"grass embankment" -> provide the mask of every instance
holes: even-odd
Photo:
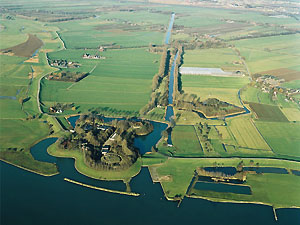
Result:
[[[87,166],[84,162],[83,154],[81,151],[77,150],[65,150],[61,149],[57,146],[57,142],[51,146],[47,150],[50,155],[57,157],[71,158],[75,159],[75,168],[76,168],[78,172],[82,173],[82,174],[95,179],[104,180],[114,181],[115,180],[121,180],[125,182],[130,181],[131,178],[137,175],[140,171],[142,163],[142,160],[139,158],[129,169],[122,171],[102,171],[93,169]]]
[[[64,178],[65,181],[78,185],[89,188],[102,191],[113,193],[127,195],[131,196],[135,196],[136,197],[140,195],[141,194],[130,192],[125,192],[121,191],[113,190],[108,189],[94,186],[86,184],[79,182],[66,178]]]

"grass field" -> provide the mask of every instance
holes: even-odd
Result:
[[[234,42],[235,46],[241,51],[241,55],[245,57],[247,65],[248,65],[252,73],[260,73],[266,71],[285,68],[299,70],[294,67],[299,65],[299,56],[300,48],[298,44],[300,37],[299,33],[294,35],[287,35],[283,36],[267,37],[251,39],[247,39]]]
[[[259,149],[270,150],[270,148],[269,147],[255,127],[248,116],[243,116],[245,117],[240,117],[232,119],[228,122],[228,126],[239,146],[254,149]]]
[[[270,93],[265,93],[263,92],[258,88],[253,87],[249,86],[247,86],[247,88],[241,92],[241,97],[243,101],[248,102],[253,102],[258,103],[267,104],[271,105],[276,104],[272,99],[269,94]]]
[[[265,104],[254,103],[248,102],[249,105],[252,110],[254,111],[257,118],[263,120],[271,121],[284,122],[288,122],[288,120],[284,114],[282,112],[278,106],[267,105]]]
[[[282,111],[289,121],[300,121],[300,110],[296,108],[283,108],[281,109]]]
[[[79,107],[79,111],[83,112],[89,109],[99,107],[109,107],[118,110],[126,110],[136,113],[147,103],[150,96],[152,78],[158,70],[158,66],[157,62],[161,56],[149,53],[144,49],[129,49],[125,50],[110,50],[102,54],[107,58],[93,63],[98,63],[94,71],[89,76],[77,83],[73,84],[66,82],[42,80],[41,100],[45,105],[49,106],[55,102],[66,103],[74,103]],[[73,58],[82,61],[81,56],[82,50]],[[91,68],[89,59],[84,66]]]
[[[127,24],[131,22],[124,20],[119,20],[117,17],[121,15],[113,14],[107,14],[101,17],[84,19],[79,22],[77,21],[71,21],[60,23],[57,26],[61,28],[60,34],[66,45],[66,48],[74,49],[83,48],[91,48],[95,49],[102,45],[119,45],[123,47],[134,47],[147,46],[151,43],[156,44],[161,44],[164,36],[164,33],[157,30],[149,30],[145,29],[146,24],[141,28],[139,24],[143,22],[135,23],[133,25]],[[137,15],[133,12],[132,16],[138,20],[138,17],[141,17],[141,14]],[[85,35],[87,31],[90,35]],[[110,21],[106,21],[108,18]]]
[[[295,157],[300,157],[300,153],[299,149],[300,145],[300,127],[299,123],[291,123],[269,122],[263,122],[257,121],[255,123],[260,132],[266,140],[274,152],[281,155],[285,155]]]
[[[238,77],[226,77],[204,76],[186,75],[182,75],[181,77],[183,89],[185,93],[196,94],[201,100],[205,100],[208,98],[217,98],[222,101],[241,106],[238,96],[238,90],[249,82],[248,78],[244,77],[236,78]]]
[[[215,68],[221,68],[224,70],[234,71],[239,70],[244,70],[243,65],[241,64],[234,64],[234,62],[239,62],[240,60],[239,58],[234,51],[230,48],[213,48],[211,49],[190,50],[186,50],[184,56],[184,62],[183,66],[186,67],[194,67]]]
[[[172,132],[172,140],[175,150],[173,151],[175,156],[202,156],[203,154],[203,150],[202,150],[194,128],[193,126],[175,126],[175,127]]]

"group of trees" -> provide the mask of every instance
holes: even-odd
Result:
[[[65,71],[61,71],[59,72],[52,72],[48,77],[49,80],[63,81],[72,82],[77,82],[81,80],[87,76],[89,75],[89,73],[75,72]]]
[[[201,121],[198,126],[198,130],[200,134],[200,140],[202,144],[202,147],[208,152],[209,152],[213,151],[213,147],[211,143],[211,140],[209,138],[209,134],[211,129],[212,128],[208,126],[207,123],[203,123],[202,125]]]
[[[170,62],[170,52],[165,46],[165,48],[162,55],[158,73],[153,77],[152,84],[152,92],[150,101],[140,110],[140,114],[142,115],[146,115],[149,111],[157,106],[157,105],[164,106],[168,105],[168,81],[167,76],[169,72]]]
[[[59,139],[59,147],[63,149],[73,150],[77,150],[81,151],[84,157],[84,162],[89,166],[95,169],[104,170],[121,170],[129,167],[136,161],[139,156],[139,151],[133,146],[134,138],[138,135],[144,135],[149,133],[154,129],[151,123],[147,121],[137,121],[129,119],[123,120],[115,120],[106,123],[103,118],[93,113],[86,115],[81,115],[77,121],[73,132]],[[104,145],[109,145],[109,152],[104,156],[102,153]],[[110,161],[109,159],[114,159],[120,159],[119,161],[114,160]]]
[[[229,114],[243,112],[244,110],[245,109],[230,104],[219,100],[215,98],[209,98],[202,102],[198,96],[194,94],[189,94],[183,93],[185,94],[177,94],[174,103],[178,108],[193,111],[198,111],[204,114],[205,116],[210,117],[216,116],[220,117],[221,116],[225,116]]]
[[[184,47],[184,49],[189,50],[200,49],[217,48],[224,48],[229,46],[224,42],[221,40],[216,39],[212,39],[204,41],[197,39],[199,38],[194,38],[196,39],[187,42],[183,40],[176,40],[174,43],[175,47],[176,45],[180,45]]]

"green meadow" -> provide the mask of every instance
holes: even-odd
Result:
[[[213,48],[209,49],[189,50],[185,50],[184,58],[184,62],[183,66],[186,67],[193,67],[216,68],[221,68],[224,70],[231,71],[240,70],[244,70],[244,66],[241,64],[237,64],[240,60],[236,53],[230,48]]]
[[[300,127],[299,123],[293,123],[271,122],[266,122],[256,121],[255,123],[258,129],[272,149],[275,153],[284,156],[288,156],[295,157],[299,159],[300,155],[299,149],[300,143]]]
[[[244,86],[249,82],[249,79],[245,77],[226,77],[194,75],[181,75],[183,89],[184,93],[195,94],[202,100],[206,100],[208,98],[217,98],[222,101],[223,101],[240,106],[242,106],[238,97],[238,90]]]
[[[240,50],[242,56],[244,56],[251,73],[259,73],[265,71],[283,68],[286,68],[298,70],[295,66],[299,66],[299,56],[300,48],[298,44],[300,39],[299,33],[294,35],[290,35],[270,37],[266,37],[250,39],[240,40],[234,42],[235,46]]]
[[[83,51],[76,53],[72,59],[77,60],[82,63],[85,72],[89,72],[90,68],[96,67],[91,74],[79,82],[75,83],[71,83],[58,81],[49,81],[43,78],[41,89],[41,100],[47,107],[56,102],[65,103],[75,103],[79,108],[78,110],[82,112],[92,108],[103,107],[108,107],[113,109],[130,111],[136,113],[148,102],[150,95],[152,78],[158,70],[158,63],[160,55],[150,53],[142,48],[137,49],[109,50],[101,54],[107,59],[99,60],[82,60],[81,58]],[[56,58],[64,58],[65,54],[63,50],[57,54],[49,55]],[[71,53],[67,49],[66,54]]]

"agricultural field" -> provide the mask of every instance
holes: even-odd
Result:
[[[190,156],[188,157],[195,156],[201,156],[203,155],[203,151],[197,136],[194,126],[177,126],[173,129],[172,134],[172,139],[174,148],[172,148],[172,153],[177,156]]]
[[[228,122],[230,131],[231,131],[234,137],[234,138],[240,147],[242,147],[252,149],[270,150],[270,148],[253,123],[248,116],[242,116],[244,117],[240,117],[232,119]]]
[[[112,17],[101,18],[91,18],[82,20],[78,23],[77,21],[64,22],[57,25],[61,30],[59,33],[64,42],[67,49],[85,49],[83,48],[96,49],[100,46],[115,46],[113,45],[124,47],[135,47],[148,46],[150,43],[155,44],[161,44],[164,36],[164,32],[161,32],[160,29],[150,29],[146,30],[145,25],[141,26],[141,25],[133,22],[116,19],[113,14]],[[90,35],[85,35],[87,31]],[[131,16],[135,17],[135,13]],[[80,27],[78,30],[78,26]]]
[[[278,76],[284,76],[286,80],[294,79],[295,74],[299,71],[298,64],[299,66],[299,55],[300,49],[298,44],[300,39],[300,34],[293,34],[295,35],[290,35],[271,37],[266,37],[251,39],[240,40],[234,42],[235,46],[240,50],[241,56],[245,57],[248,66],[252,74],[257,73],[265,73],[265,71],[273,71],[277,70],[283,72],[289,69],[289,76],[282,75],[284,74],[277,73]]]
[[[208,98],[217,98],[222,101],[224,101],[241,107],[241,103],[238,97],[238,93],[239,89],[246,85],[249,81],[249,79],[245,77],[226,77],[208,76],[186,75],[181,75],[183,89],[184,93],[195,94],[202,100],[206,100]]]
[[[300,156],[299,148],[300,144],[300,127],[299,123],[292,123],[270,122],[266,122],[256,121],[255,124],[259,131],[263,136],[272,149],[275,153],[281,156],[287,156],[299,158]]]
[[[241,99],[245,102],[252,102],[259,103],[263,104],[276,105],[276,102],[273,101],[269,93],[262,92],[259,88],[251,87],[252,86],[247,86],[246,88],[241,91]]]
[[[229,48],[210,48],[210,49],[188,50],[185,51],[183,62],[184,61],[183,67],[193,67],[214,68],[220,68],[224,70],[225,71],[244,71],[244,67],[235,51],[233,49]]]
[[[89,109],[100,107],[108,107],[117,110],[122,110],[129,111],[133,113],[137,113],[145,105],[149,99],[151,91],[151,86],[152,78],[158,70],[158,62],[160,59],[160,55],[147,52],[146,49],[140,48],[138,49],[133,49],[111,50],[101,53],[107,58],[103,60],[85,60],[81,59],[83,51],[80,50],[74,54],[74,58],[70,58],[82,62],[83,66],[78,69],[80,71],[82,68],[86,73],[91,68],[95,67],[88,77],[74,84],[66,82],[56,81],[42,80],[41,96],[41,100],[46,106],[50,107],[54,102],[67,103],[74,103],[79,107],[78,111],[85,112]],[[49,55],[56,58],[64,57],[67,52],[60,51],[60,53]]]
[[[281,109],[284,114],[287,118],[288,120],[292,122],[293,121],[300,121],[300,110],[296,108],[283,108]]]
[[[253,103],[249,102],[246,104],[248,104],[255,114],[257,119],[269,121],[286,122],[288,122],[288,120],[282,112],[278,106],[274,106],[265,104]]]

